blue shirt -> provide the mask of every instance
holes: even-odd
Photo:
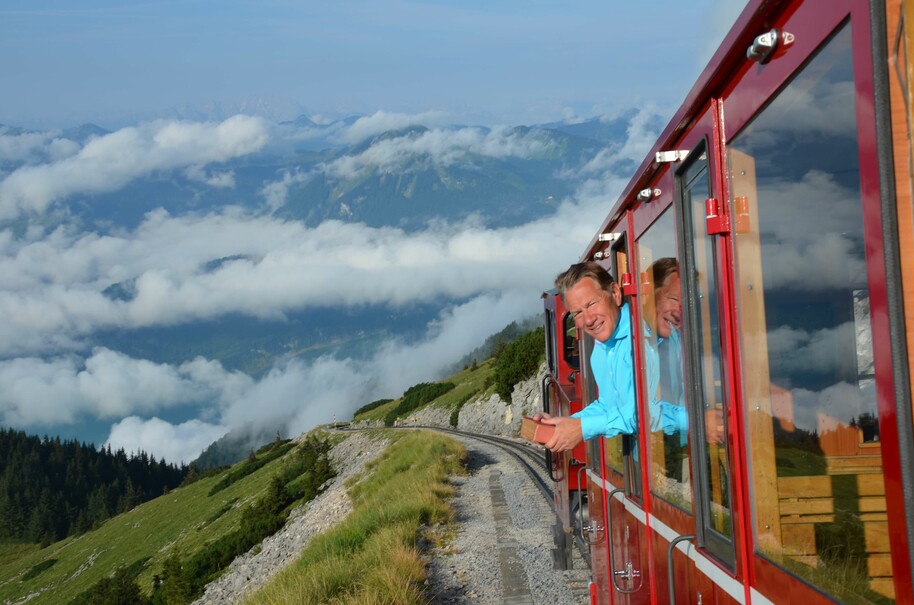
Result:
[[[621,306],[618,323],[606,342],[596,340],[590,359],[591,370],[598,388],[598,398],[582,410],[571,416],[580,419],[584,440],[598,436],[613,437],[619,434],[632,434],[637,432],[637,413],[636,408],[630,311],[627,303]],[[673,434],[681,430],[687,430],[688,423],[685,408],[660,400],[658,396],[652,396],[650,404],[651,431],[663,429],[666,434]],[[648,367],[648,393],[658,394],[659,373],[657,351],[646,346],[646,359]]]
[[[650,407],[652,431],[663,430],[667,435],[680,434],[680,446],[686,445],[688,438],[688,424],[682,368],[682,350],[679,330],[673,329],[669,338],[658,337],[655,344],[649,338],[645,339],[645,352],[648,374],[648,389],[653,395]],[[650,329],[646,326],[646,334],[650,337]]]

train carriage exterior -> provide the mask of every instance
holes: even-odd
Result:
[[[586,494],[587,514],[561,508],[559,529],[588,545],[592,568],[591,602],[603,604],[692,603],[914,603],[914,428],[911,397],[914,338],[914,218],[911,121],[914,116],[914,2],[849,0],[751,0],[683,103],[578,260],[598,260],[621,282],[631,310],[639,415],[638,434],[595,439],[558,462],[557,502],[573,501],[577,488]],[[569,318],[559,296],[545,293],[549,375],[543,385],[552,412],[594,400],[595,388],[587,361],[593,343]],[[651,432],[651,399],[663,397],[688,409],[688,431]],[[662,330],[661,306],[679,303],[682,323],[672,332]],[[678,286],[657,277],[664,262],[677,270]],[[724,438],[712,439],[707,420],[722,417]]]

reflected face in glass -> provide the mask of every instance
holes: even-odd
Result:
[[[665,282],[655,293],[656,325],[657,335],[663,338],[669,338],[674,330],[678,330],[681,326],[682,312],[680,297],[680,280],[678,272],[669,275]]]
[[[582,279],[564,293],[564,300],[575,321],[575,325],[600,342],[604,342],[608,340],[614,331],[620,317],[621,291],[617,283],[613,283],[609,293],[602,290],[594,279],[587,277]]]

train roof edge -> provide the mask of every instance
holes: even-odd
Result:
[[[626,202],[649,181],[661,166],[655,160],[656,152],[665,150],[690,126],[698,108],[712,95],[726,77],[741,63],[747,60],[745,50],[758,35],[763,32],[772,16],[779,14],[782,7],[789,4],[791,0],[750,0],[730,29],[689,92],[628,183],[586,248],[579,261],[591,260],[594,250],[600,246],[599,235],[607,231],[609,225],[615,223],[626,208]]]

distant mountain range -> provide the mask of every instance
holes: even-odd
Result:
[[[213,105],[198,112],[187,107],[165,118],[218,120],[241,111],[275,118],[270,121],[270,143],[257,153],[206,165],[207,174],[231,174],[232,187],[214,187],[187,169],[159,170],[134,178],[114,192],[78,193],[57,201],[55,211],[38,218],[46,230],[59,223],[104,235],[136,228],[150,211],[161,208],[175,216],[219,212],[229,206],[239,207],[257,216],[269,215],[315,227],[329,219],[418,232],[433,221],[460,222],[468,219],[485,228],[512,227],[552,215],[563,201],[573,195],[587,176],[580,169],[606,150],[617,150],[624,144],[635,110],[605,119],[500,128],[409,124],[370,133],[363,127],[383,121],[354,115],[331,123],[305,114],[275,120],[295,108],[278,111],[253,103],[245,106]],[[185,325],[92,333],[90,346],[103,346],[134,358],[175,365],[199,356],[221,362],[224,367],[261,378],[279,360],[293,358],[311,359],[327,354],[367,360],[385,339],[395,336],[406,344],[419,338],[444,307],[466,301],[438,300],[397,306],[367,305],[345,309],[311,308],[274,319],[232,315]],[[96,124],[83,124],[52,135],[82,146],[94,138],[113,134]],[[52,160],[34,155],[23,161],[0,157],[0,179],[27,163],[36,164]],[[135,286],[128,280],[110,285],[103,293],[113,300],[130,300]],[[22,234],[29,219],[17,219],[0,225]],[[29,134],[29,129],[0,125],[0,135]],[[232,259],[212,258],[205,266],[209,271]],[[622,158],[615,167],[624,174],[635,167]],[[283,195],[267,194],[279,184]]]

